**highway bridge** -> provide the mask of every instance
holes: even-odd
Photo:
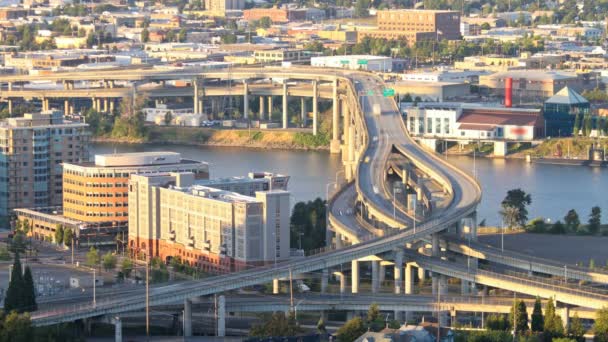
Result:
[[[206,72],[189,70],[168,72],[130,71],[118,76],[125,80],[165,80],[185,78],[198,79],[286,80],[313,83],[312,97],[318,97],[317,83],[331,84],[333,107],[332,152],[342,152],[345,180],[329,200],[329,219],[336,236],[333,243],[317,254],[280,263],[275,266],[261,267],[221,276],[155,287],[150,290],[149,302],[140,294],[127,294],[102,301],[35,312],[31,317],[36,325],[45,325],[103,316],[111,317],[150,306],[166,305],[184,302],[187,308],[193,298],[220,293],[253,285],[272,282],[277,290],[279,279],[288,279],[292,274],[322,271],[322,288],[327,288],[327,277],[334,267],[350,264],[352,293],[359,293],[359,262],[372,263],[372,291],[377,290],[382,267],[392,264],[396,294],[411,292],[413,268],[418,268],[423,278],[430,271],[434,291],[441,293],[447,276],[461,279],[463,293],[479,284],[518,291],[525,294],[559,298],[560,303],[597,309],[608,302],[608,296],[591,288],[572,288],[567,284],[557,286],[548,280],[512,276],[478,269],[476,260],[483,259],[518,268],[525,264],[534,272],[559,273],[557,265],[519,255],[501,256],[476,244],[476,207],[481,199],[481,188],[475,179],[419,145],[409,136],[394,100],[381,95],[384,85],[381,79],[367,72],[305,68],[286,69],[275,68],[239,69]],[[411,208],[396,205],[387,177],[387,165],[394,154],[400,155],[444,193],[447,201],[440,207],[423,206],[414,201]],[[69,82],[79,79],[108,81],[114,78],[99,72],[45,76],[40,79]],[[442,258],[441,243],[451,251],[473,260],[465,265]],[[580,270],[571,271],[571,277],[603,282],[605,274]],[[17,75],[0,79],[10,84],[30,81]],[[461,242],[440,234],[446,230],[469,242],[464,249]],[[342,209],[360,207],[358,215],[342,215]],[[425,250],[426,240],[431,242],[431,257],[418,252]],[[380,113],[374,114],[373,107],[380,108]]]

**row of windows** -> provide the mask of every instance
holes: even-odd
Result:
[[[117,207],[126,207],[128,206],[128,202],[118,202],[114,203],[110,202],[89,202],[79,201],[67,198],[66,198],[64,202],[76,205],[84,206],[89,207],[110,207],[108,208]]]
[[[118,192],[114,193],[94,193],[75,190],[73,189],[65,188],[64,191],[66,194],[70,194],[78,196],[95,197],[93,198],[102,197],[128,197],[128,193],[122,193]]]
[[[104,188],[108,188],[119,187],[124,188],[128,187],[128,183],[119,183],[121,182],[113,183],[97,183],[77,181],[69,178],[65,178],[64,182],[67,184],[70,184],[82,187]]]
[[[87,212],[80,210],[78,210],[73,208],[65,207],[64,209],[64,213],[69,213],[82,216],[91,217],[128,217],[128,212]]]

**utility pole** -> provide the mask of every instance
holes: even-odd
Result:
[[[291,312],[295,311],[294,310],[294,306],[293,291],[292,272],[290,268],[289,273],[290,291],[290,302]]]
[[[150,336],[150,332],[149,307],[149,262],[147,257],[146,260],[146,333],[147,339],[148,341]]]

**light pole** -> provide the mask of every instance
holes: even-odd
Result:
[[[93,305],[95,308],[96,304],[96,270],[97,269],[93,268]]]
[[[327,184],[326,185],[326,201],[325,205],[326,209],[325,217],[326,229],[326,246],[331,247],[331,240],[329,228],[329,186],[333,184],[337,184],[335,182],[331,182]]]
[[[396,193],[401,193],[401,189],[396,187],[393,187],[393,219],[396,220]],[[414,222],[415,220],[415,214],[414,216]]]

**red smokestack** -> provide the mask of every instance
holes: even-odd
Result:
[[[512,81],[513,81],[511,77],[509,77],[505,79],[505,96],[504,103],[505,107],[509,108],[512,107]]]

